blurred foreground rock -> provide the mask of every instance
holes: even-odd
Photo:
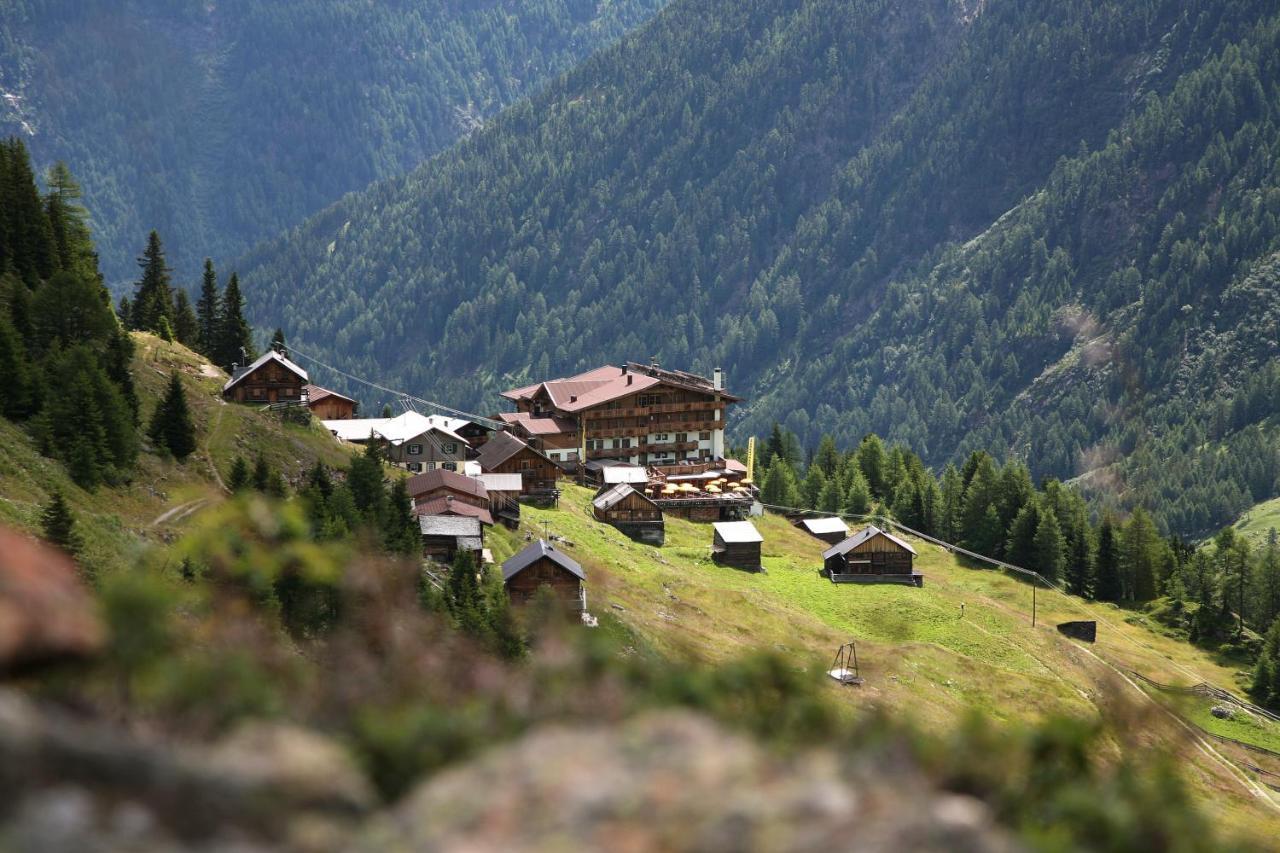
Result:
[[[76,564],[62,552],[10,529],[0,528],[0,674],[28,669],[48,663],[91,656],[102,648],[104,633],[91,597],[80,581]]]
[[[427,781],[388,814],[377,819],[361,845],[363,850],[549,851],[591,849],[615,851],[702,850],[1006,851],[1017,849],[977,800],[937,792],[910,766],[840,768],[832,753],[806,753],[784,760],[696,715],[672,712],[647,716],[613,729],[548,728]]]

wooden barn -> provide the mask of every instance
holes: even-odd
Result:
[[[509,598],[514,604],[523,604],[533,599],[539,589],[544,586],[548,587],[555,597],[571,609],[580,611],[586,609],[585,572],[577,562],[550,543],[539,539],[503,563],[503,582]]]
[[[522,476],[521,496],[527,498],[547,497],[553,500],[559,496],[556,483],[561,473],[560,468],[549,458],[509,432],[500,431],[493,434],[480,450],[476,460],[484,474],[497,473],[518,474]]]
[[[631,538],[644,543],[661,546],[665,539],[665,528],[662,511],[647,495],[627,483],[621,483],[601,490],[593,500],[593,513],[596,519],[612,525]]]
[[[824,572],[835,583],[898,583],[923,586],[923,575],[914,571],[915,550],[904,540],[875,526],[868,526],[823,553]]]
[[[523,486],[523,477],[519,474],[480,474],[474,478],[486,488],[490,504],[490,510],[496,520],[511,529],[517,528],[520,520],[520,504],[519,499]]]
[[[305,388],[308,408],[314,416],[322,420],[350,420],[355,418],[359,403],[354,399],[314,384],[307,384]]]
[[[222,389],[223,397],[235,402],[268,404],[277,403],[301,403],[303,399],[303,390],[308,383],[307,371],[272,348],[245,368],[237,368]]]
[[[797,521],[796,526],[818,539],[823,541],[830,545],[836,545],[848,538],[849,534],[848,527],[844,521],[837,517],[823,517],[821,518],[804,518]]]
[[[480,520],[474,517],[451,515],[423,515],[418,518],[422,540],[423,556],[448,563],[453,561],[459,551],[481,552],[483,548],[483,531]]]
[[[763,571],[761,552],[763,537],[750,521],[713,522],[713,535],[712,558],[716,563],[751,571]]]

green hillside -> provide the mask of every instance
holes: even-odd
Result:
[[[869,430],[909,445],[937,466],[980,447],[1025,457],[1038,476],[1082,477],[1105,502],[1156,506],[1174,531],[1203,534],[1276,492],[1275,436],[1258,428],[1275,409],[1274,383],[1249,393],[1248,378],[1276,355],[1275,255],[1280,249],[1275,118],[1279,96],[1276,10],[1255,0],[926,3],[680,0],[636,32],[412,174],[354,195],[249,256],[247,277],[260,325],[284,324],[299,347],[352,371],[459,405],[492,406],[504,385],[651,354],[694,369],[727,368],[730,386],[749,400],[735,416],[740,435],[761,433],[780,420],[810,446],[826,431],[848,446]]]
[[[151,546],[172,542],[198,515],[226,498],[225,485],[236,455],[252,461],[260,451],[271,467],[296,484],[317,459],[334,466],[345,466],[351,457],[321,428],[288,424],[262,408],[224,404],[220,392],[227,375],[181,345],[165,342],[147,333],[132,333],[136,348],[132,369],[144,421],[148,419],[173,369],[180,373],[194,417],[200,449],[182,465],[144,450],[128,483],[87,492],[75,484],[62,464],[40,455],[30,436],[10,421],[0,418],[0,521],[33,531],[39,530],[39,512],[55,488],[64,494],[76,515],[85,545],[83,563],[97,573],[109,573],[134,565]]]
[[[660,549],[638,544],[590,518],[590,491],[569,485],[558,510],[525,510],[523,525],[530,535],[541,533],[544,521],[588,572],[588,610],[618,618],[665,656],[691,662],[725,662],[753,649],[777,650],[799,666],[828,663],[839,644],[856,639],[864,686],[841,689],[853,715],[878,706],[909,714],[931,730],[949,730],[975,708],[986,718],[1006,725],[1061,714],[1128,718],[1129,743],[1112,743],[1114,750],[1158,742],[1177,750],[1190,780],[1220,824],[1245,827],[1263,837],[1280,829],[1280,798],[1257,783],[1276,780],[1240,768],[1265,759],[1233,754],[1233,748],[1186,728],[1162,708],[1216,733],[1275,749],[1280,725],[1263,720],[1219,725],[1207,708],[1171,700],[1154,690],[1150,699],[1130,670],[1165,684],[1214,683],[1240,693],[1242,674],[1206,653],[1161,633],[1140,614],[1042,589],[1037,594],[1037,626],[1031,627],[1031,586],[997,571],[966,566],[945,550],[917,540],[917,568],[926,575],[925,587],[836,585],[818,575],[824,545],[773,514],[754,520],[764,536],[764,574],[748,574],[710,562],[711,527],[668,518],[666,545]],[[1054,628],[1060,621],[1098,619],[1098,642],[1093,646],[1068,640]],[[500,559],[521,543],[501,534],[494,555]]]
[[[161,229],[179,274],[194,280],[202,257],[227,258],[374,180],[401,174],[480,125],[500,108],[533,91],[655,12],[662,0],[565,0],[458,2],[415,0],[371,3],[354,0],[230,0],[214,3],[143,0],[126,4],[96,0],[21,0],[0,4],[0,136],[20,135],[41,168],[63,159],[82,180],[109,281],[133,280],[133,263],[151,228]]]

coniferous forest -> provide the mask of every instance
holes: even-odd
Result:
[[[65,160],[82,180],[103,256],[103,270],[112,285],[132,280],[137,235],[159,226],[166,235],[175,269],[194,269],[205,254],[228,258],[376,179],[398,175],[486,122],[496,111],[545,83],[660,8],[660,0],[618,0],[605,4],[567,0],[463,3],[423,0],[368,3],[355,0],[231,0],[209,4],[155,0],[122,4],[105,0],[11,0],[0,5],[0,136],[17,135],[26,141],[38,166]]]
[[[254,253],[240,269],[257,291],[263,318],[285,318],[296,344],[417,392],[478,407],[495,406],[495,392],[525,380],[656,353],[667,363],[726,368],[732,387],[750,390],[737,428],[758,434],[780,419],[810,448],[825,431],[850,444],[871,430],[914,448],[935,469],[979,449],[1024,459],[1034,475],[1079,481],[1101,506],[1148,506],[1170,531],[1202,536],[1275,491],[1278,464],[1265,414],[1275,410],[1270,381],[1256,372],[1276,354],[1277,147],[1277,18],[1271,5],[1254,0],[1120,3],[1097,0],[966,5],[686,0],[413,173],[352,196]]]

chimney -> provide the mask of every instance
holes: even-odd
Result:
[[[577,395],[571,395],[570,398],[570,402],[572,403],[576,403],[578,398]]]
[[[623,375],[628,375],[629,371],[629,364],[624,364],[621,369]]]
[[[719,366],[713,369],[712,385],[714,390],[719,391],[724,390],[724,371]]]
[[[631,385],[634,377],[628,374],[626,378],[626,385],[629,386]]]

